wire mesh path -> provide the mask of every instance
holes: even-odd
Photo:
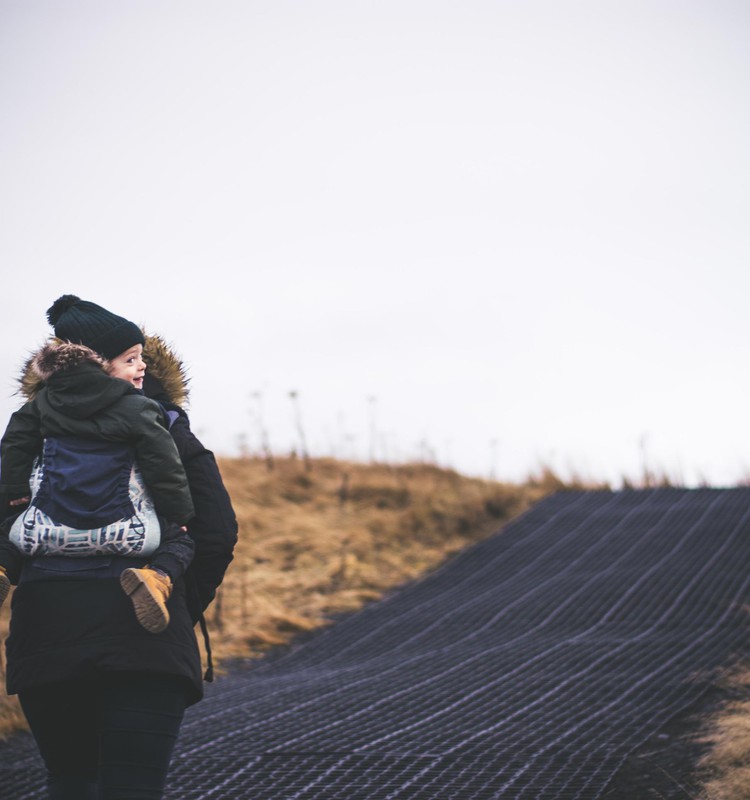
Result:
[[[749,653],[750,636],[745,607],[750,599],[750,489],[657,490],[563,493],[548,498],[497,535],[469,549],[434,574],[322,632],[298,648],[218,681],[187,717],[171,770],[169,797],[178,800],[241,798],[251,800],[438,800],[599,798],[626,755],[707,690],[718,671]],[[28,735],[0,746],[0,784],[14,800],[42,798],[36,757]]]

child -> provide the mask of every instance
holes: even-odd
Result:
[[[138,620],[147,630],[157,633],[165,629],[170,619],[166,606],[173,585],[190,563],[194,546],[184,526],[194,513],[186,475],[159,404],[141,394],[146,367],[141,356],[145,337],[139,327],[97,305],[65,294],[46,313],[59,341],[45,345],[31,362],[40,383],[30,400],[12,416],[0,446],[1,457],[0,492],[7,512],[30,501],[32,505],[14,522],[9,538],[0,538],[0,603],[8,594],[11,578],[16,576],[26,555],[80,557],[109,554],[151,558],[146,566],[125,568],[119,579],[124,590],[131,598]],[[170,521],[154,533],[152,500],[160,517]],[[135,464],[149,492],[144,493]]]

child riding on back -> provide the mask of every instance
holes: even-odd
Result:
[[[0,538],[0,604],[4,600],[27,555],[60,557],[64,569],[75,557],[96,554],[124,555],[140,559],[139,565],[124,570],[119,578],[123,589],[130,596],[139,622],[148,630],[157,634],[170,623],[166,604],[175,581],[181,577],[193,557],[194,545],[185,526],[195,513],[185,472],[159,403],[144,397],[142,390],[146,366],[142,358],[144,335],[137,325],[75,295],[63,295],[46,312],[58,340],[45,345],[31,362],[42,388],[13,415],[0,444],[1,465],[0,488],[4,517],[30,503],[12,526],[8,537]]]

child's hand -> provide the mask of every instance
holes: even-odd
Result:
[[[30,497],[25,497],[14,499],[9,501],[9,505],[13,507],[14,506],[18,506],[26,504],[30,502]]]

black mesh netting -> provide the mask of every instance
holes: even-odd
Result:
[[[267,659],[210,685],[205,700],[189,710],[173,762],[167,796],[174,799],[243,798],[250,800],[441,800],[451,798],[596,798],[630,752],[708,689],[718,672],[746,654],[750,640],[744,607],[750,600],[750,489],[659,490],[562,493],[547,499],[492,538],[461,554],[436,573],[322,632],[281,657]],[[0,746],[2,796],[14,800],[43,797],[41,770],[29,735],[19,735]]]

